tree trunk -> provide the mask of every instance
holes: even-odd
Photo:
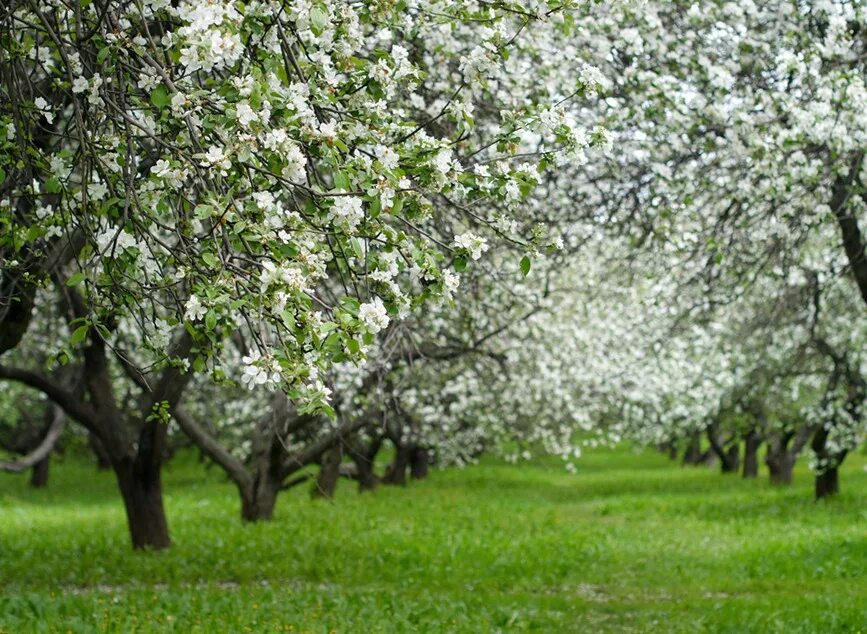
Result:
[[[756,478],[759,472],[758,453],[763,441],[761,436],[753,429],[745,438],[745,443],[743,467],[743,478]]]
[[[34,488],[45,488],[48,484],[50,461],[50,454],[33,466],[31,471],[30,486]]]
[[[838,468],[834,467],[828,469],[823,472],[815,474],[815,496],[817,500],[827,497],[835,495],[839,492],[839,481]]]
[[[109,455],[100,441],[93,433],[88,434],[89,445],[95,456],[97,464],[97,468],[101,471],[107,470],[111,468],[111,460]]]
[[[429,451],[425,448],[421,447],[417,447],[412,450],[410,457],[410,475],[413,480],[418,480],[425,479],[428,475],[430,459]]]
[[[816,472],[815,481],[815,499],[820,499],[835,495],[839,492],[839,478],[838,469],[847,455],[846,451],[834,453],[829,452],[827,448],[827,439],[830,432],[824,427],[819,427],[815,432],[811,441],[811,445],[821,470]]]
[[[740,450],[739,443],[735,443],[726,449],[722,455],[720,455],[721,461],[721,473],[737,473],[740,465]]]
[[[273,514],[279,489],[279,483],[275,483],[266,475],[260,474],[248,489],[239,489],[241,497],[241,517],[243,522],[250,523],[265,521],[269,521],[273,518]]]
[[[844,250],[850,265],[850,271],[859,289],[863,301],[867,304],[867,260],[864,241],[858,222],[858,216],[852,213],[846,204],[850,197],[856,190],[853,181],[860,172],[863,158],[863,152],[860,156],[850,167],[848,176],[838,175],[833,186],[830,206],[836,217],[841,234]]]
[[[670,441],[666,441],[658,444],[656,449],[661,453],[666,454],[670,459],[675,460],[677,457],[677,447],[676,443]]]
[[[794,458],[785,451],[779,454],[772,454],[769,447],[769,451],[766,457],[766,461],[769,471],[771,484],[779,486],[786,486],[791,485],[793,476]]]
[[[800,427],[797,432],[792,431],[771,435],[768,439],[766,456],[765,461],[769,469],[770,481],[773,485],[788,485],[792,483],[794,466],[798,456],[814,434],[814,430],[810,426]]]
[[[708,426],[706,431],[708,439],[710,443],[712,452],[718,457],[721,463],[721,473],[737,473],[739,466],[739,444],[736,443],[728,448],[725,447],[725,441],[718,434],[719,424],[715,421]]]
[[[125,507],[133,548],[138,549],[149,549],[160,550],[170,546],[169,532],[164,508],[161,484],[161,471],[158,464],[155,468],[149,468],[140,461],[127,458],[115,464],[114,468]]]
[[[356,468],[356,475],[359,486],[359,492],[372,491],[377,487],[379,480],[374,471],[375,459],[381,447],[383,441],[382,436],[377,436],[372,439],[369,444],[365,444],[364,440],[358,436],[348,442],[349,454]]]
[[[693,434],[690,438],[683,457],[683,465],[697,465],[701,464],[704,457],[701,450],[700,438],[698,434]]]
[[[375,490],[379,481],[373,470],[374,463],[365,456],[361,455],[353,454],[352,458],[356,467],[357,477],[360,492]]]
[[[386,472],[382,479],[382,484],[402,486],[406,486],[406,473],[410,460],[411,448],[408,446],[399,446],[397,448],[394,460],[391,465],[387,468]]]
[[[311,497],[328,499],[333,498],[336,488],[340,473],[340,467],[343,456],[342,445],[339,444],[324,453],[321,459],[320,470],[311,493]]]

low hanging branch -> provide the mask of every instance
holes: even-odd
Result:
[[[54,413],[52,421],[47,431],[45,436],[39,446],[29,453],[18,460],[9,462],[0,462],[0,471],[19,473],[31,468],[43,460],[51,453],[65,426],[66,417],[62,409],[58,406],[54,406]]]

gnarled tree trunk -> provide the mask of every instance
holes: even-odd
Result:
[[[124,459],[114,465],[114,469],[124,503],[132,542],[134,548],[159,550],[171,546],[163,501],[160,469],[145,465],[138,459]]]
[[[43,458],[32,467],[30,480],[29,483],[32,488],[44,488],[48,485],[50,461],[50,454]]]
[[[374,472],[373,467],[373,463],[362,459],[355,458],[354,461],[357,468],[357,478],[360,492],[375,490],[379,482],[379,479]]]
[[[369,445],[365,445],[361,437],[357,437],[351,440],[348,445],[349,449],[349,455],[354,464],[360,492],[375,490],[380,480],[375,473],[374,469],[376,456],[380,450],[383,440],[382,435],[377,435],[371,440]]]
[[[698,434],[692,434],[689,439],[688,443],[683,456],[683,465],[701,465],[705,457],[701,450],[700,438]]]
[[[827,497],[835,495],[839,492],[839,476],[837,467],[833,467],[816,474],[815,481],[815,496],[817,500]]]
[[[745,442],[743,466],[743,477],[748,478],[757,478],[759,469],[758,453],[763,441],[761,436],[757,431],[753,430],[744,438]]]
[[[339,444],[328,450],[322,455],[319,472],[314,485],[311,491],[311,496],[315,498],[325,498],[329,499],[333,497],[335,492],[340,473],[340,466],[342,462],[343,454],[342,444]]]
[[[720,460],[722,473],[737,473],[740,464],[739,451],[739,443],[736,442],[728,447],[724,446],[728,443],[719,437],[718,424],[715,420],[707,429],[707,436],[713,452]]]
[[[723,473],[737,473],[740,465],[740,450],[739,443],[736,442],[727,448],[724,459],[723,460],[721,469]]]
[[[410,475],[413,480],[418,480],[425,479],[429,473],[430,455],[428,449],[421,447],[416,447],[411,451],[410,458]]]
[[[815,499],[820,499],[839,494],[839,477],[838,468],[845,458],[847,451],[832,452],[827,449],[827,441],[829,434],[828,430],[823,426],[816,430],[811,441],[811,445],[819,465],[815,477]]]
[[[111,469],[111,458],[100,441],[94,433],[88,433],[88,443],[96,459],[97,467],[100,471]]]
[[[241,517],[243,522],[251,523],[262,521],[269,521],[273,518],[273,514],[281,484],[264,474],[259,474],[246,488],[239,487],[241,498]]]
[[[382,479],[382,484],[402,486],[406,486],[406,472],[410,462],[412,448],[407,445],[400,445],[396,447],[396,451],[394,459],[387,469],[385,474]]]
[[[771,484],[775,485],[786,486],[792,484],[793,472],[795,458],[787,452],[776,453],[772,454],[769,449],[766,459],[766,463],[768,467]]]
[[[809,441],[813,433],[813,428],[809,426],[803,426],[796,433],[792,431],[778,432],[773,434],[768,437],[765,461],[769,469],[770,481],[773,485],[786,486],[792,483],[794,465],[800,453]]]

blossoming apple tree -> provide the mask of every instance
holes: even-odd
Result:
[[[303,413],[333,412],[324,378],[333,363],[362,361],[378,332],[430,299],[451,294],[461,272],[499,240],[518,246],[524,269],[531,256],[554,240],[521,205],[546,168],[578,156],[603,137],[565,115],[569,99],[594,92],[599,74],[577,59],[562,65],[557,44],[585,14],[568,1],[476,3],[459,0],[390,3],[181,1],[152,0],[144,2],[11,2],[0,13],[3,106],[0,112],[0,205],[4,350],[17,345],[31,318],[36,288],[53,284],[67,305],[70,353],[90,363],[86,408],[41,375],[4,367],[3,378],[23,381],[57,399],[73,418],[95,420],[88,408],[106,407],[99,426],[113,447],[129,518],[164,517],[158,479],[167,418],[177,406],[191,371],[219,376],[239,346],[245,350],[243,381],[250,386],[283,389]],[[121,440],[110,388],[115,338],[121,330],[137,333],[136,347],[149,358],[136,440]],[[135,547],[162,547],[170,543],[165,520],[132,530]],[[134,510],[147,498],[152,509]]]

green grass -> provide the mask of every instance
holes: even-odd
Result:
[[[581,460],[578,475],[569,475],[554,461],[513,467],[492,460],[468,469],[433,472],[427,481],[359,497],[353,484],[344,481],[334,502],[311,502],[303,489],[284,494],[272,524],[241,526],[236,492],[215,469],[206,471],[187,454],[167,465],[165,486],[174,547],[163,553],[131,553],[121,506],[112,477],[73,460],[54,466],[48,491],[28,490],[25,477],[0,476],[0,632],[78,631],[509,632],[867,632],[867,474],[864,455],[850,456],[841,475],[842,494],[834,501],[813,503],[809,473],[800,465],[793,488],[783,490],[705,469],[681,468],[655,452],[595,451]]]

